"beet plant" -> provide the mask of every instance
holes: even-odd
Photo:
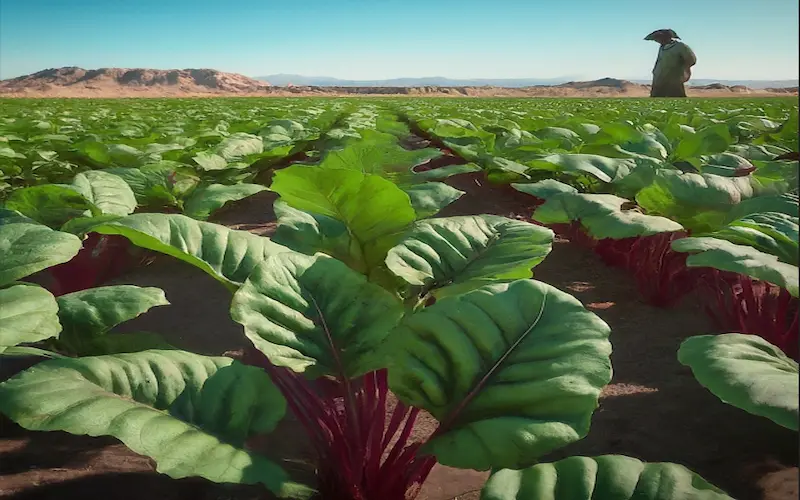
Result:
[[[641,463],[627,458],[570,459],[552,464],[539,463],[542,456],[586,436],[601,390],[611,379],[609,327],[571,295],[531,278],[531,269],[549,253],[553,235],[550,229],[493,215],[420,219],[409,195],[389,181],[349,170],[322,169],[315,175],[295,166],[278,174],[272,188],[283,197],[276,241],[175,214],[137,214],[101,222],[90,231],[123,236],[136,245],[181,259],[219,280],[232,292],[231,315],[254,346],[241,361],[174,350],[156,349],[44,361],[0,384],[0,410],[26,429],[115,436],[134,451],[155,459],[157,470],[175,478],[198,476],[215,482],[261,484],[277,496],[289,498],[412,499],[435,464],[495,472],[484,491],[483,498],[538,498],[538,491],[560,498],[584,498],[544,480],[541,471],[553,471],[566,484],[594,459],[606,489],[645,498],[676,499],[693,495],[726,499],[723,493],[680,466]],[[317,453],[317,483],[309,486],[296,483],[278,462],[250,449],[248,438],[273,431],[288,409],[304,427]],[[144,307],[114,312],[112,304],[92,299],[93,289],[46,312],[57,322],[85,302],[96,315],[70,325],[89,331],[102,331]],[[438,423],[430,436],[414,437],[414,422],[424,413]],[[661,469],[669,472],[658,485],[648,480]],[[38,268],[29,266],[10,277],[13,281]],[[141,298],[155,306],[159,297]]]

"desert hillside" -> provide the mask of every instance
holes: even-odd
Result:
[[[158,96],[175,96],[201,94],[249,94],[263,92],[269,88],[269,83],[253,79],[239,74],[227,73],[211,69],[176,69],[172,70],[112,68],[103,68],[91,70],[75,67],[64,67],[43,70],[36,73],[12,79],[0,81],[0,94],[17,94],[30,96],[77,97]]]
[[[386,95],[490,97],[646,97],[650,86],[612,78],[580,82],[570,82],[558,85],[544,85],[514,88],[490,86],[422,86],[408,87],[344,86],[293,86],[279,87],[239,74],[221,72],[213,69],[176,69],[172,70],[111,68],[88,70],[76,67],[65,67],[45,70],[21,77],[0,81],[0,97],[180,97],[221,96],[319,96]],[[689,95],[713,97],[767,95],[797,95],[797,87],[786,89],[752,89],[742,86],[728,86],[717,83],[698,87],[689,87]]]

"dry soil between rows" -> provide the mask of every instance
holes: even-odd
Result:
[[[646,461],[673,461],[687,466],[741,500],[798,498],[798,435],[766,420],[722,403],[696,383],[689,370],[677,363],[676,352],[683,337],[711,332],[707,319],[690,298],[672,309],[657,309],[641,303],[632,280],[621,271],[607,267],[589,251],[558,238],[548,258],[535,269],[535,277],[574,295],[612,327],[614,379],[604,392],[588,437],[546,458],[556,459],[572,455],[626,454]],[[113,439],[72,436],[65,433],[28,433],[4,419],[0,423],[0,497],[19,500],[79,498],[83,499],[240,500],[263,498],[259,488],[213,484],[200,479],[172,480],[156,473],[150,460],[132,453]],[[240,327],[228,318],[229,294],[221,285],[198,270],[162,256],[151,265],[128,274],[116,282],[162,287],[171,303],[124,325],[119,331],[155,331],[164,334],[174,344],[203,354],[218,354],[247,346]],[[448,208],[443,215],[489,213],[526,219],[531,210],[525,197],[506,188],[500,189],[481,185],[476,176],[462,175],[449,181],[468,194]],[[436,467],[419,497],[424,500],[475,499],[486,474]],[[220,212],[215,221],[267,235],[274,231],[273,194],[261,193]],[[306,461],[312,456],[304,440],[300,426],[290,418],[263,444],[275,458],[288,457]],[[289,467],[298,478],[308,477],[309,467],[301,463]],[[421,436],[433,429],[430,418],[420,421],[418,432]]]

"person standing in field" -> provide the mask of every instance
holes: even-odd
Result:
[[[697,61],[695,54],[689,46],[682,42],[675,32],[670,29],[662,29],[650,33],[644,40],[655,41],[660,44],[659,52],[653,71],[653,78],[650,97],[686,97],[686,91],[684,85],[691,77],[691,67],[695,65]]]

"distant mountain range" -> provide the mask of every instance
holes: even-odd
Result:
[[[649,85],[611,78],[588,81],[564,78],[554,79],[490,79],[460,80],[441,77],[421,78],[402,78],[387,80],[355,81],[321,77],[311,78],[294,75],[276,75],[255,79],[239,74],[227,73],[207,68],[191,69],[112,68],[86,69],[75,67],[63,67],[43,70],[32,74],[0,81],[0,95],[26,97],[173,97],[214,96],[383,95],[504,97],[644,97],[649,95]],[[729,82],[736,85],[727,85],[717,82],[702,86],[707,80],[699,80],[687,90],[692,96],[775,95],[797,94],[797,82]]]
[[[430,86],[449,87],[466,87],[487,86],[511,88],[516,88],[538,86],[554,86],[578,80],[578,77],[565,77],[544,79],[540,78],[492,79],[453,79],[439,76],[416,78],[401,78],[378,80],[351,80],[322,76],[308,76],[289,74],[276,74],[256,77],[256,80],[268,82],[274,86],[355,87],[426,87]],[[744,86],[755,89],[798,87],[798,80],[731,80],[697,79],[689,82],[690,86],[703,86],[717,83],[728,86]],[[630,80],[635,83],[649,84],[651,80]]]

